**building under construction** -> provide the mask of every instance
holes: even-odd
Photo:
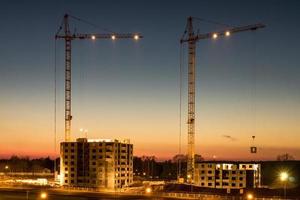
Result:
[[[248,162],[216,161],[203,161],[196,164],[195,175],[195,185],[203,187],[215,188],[222,189],[220,188],[231,189],[256,188],[261,186],[261,164],[259,163]]]
[[[72,93],[71,87],[72,67],[71,63],[72,59],[71,55],[72,49],[72,41],[77,40],[91,40],[104,39],[108,40],[129,39],[137,41],[144,36],[137,33],[118,33],[109,31],[109,33],[85,33],[71,32],[72,28],[70,26],[70,19],[86,23],[91,25],[91,23],[77,17],[65,14],[61,24],[55,36],[55,41],[61,39],[65,41],[65,140],[61,143],[60,150],[60,185],[68,187],[86,187],[112,189],[120,188],[131,184],[133,180],[133,146],[129,141],[109,140],[104,139],[90,140],[86,138],[80,138],[75,141],[73,140],[72,135],[71,122],[73,118],[71,111]]]
[[[247,31],[254,31],[265,27],[265,25],[260,23],[243,26],[232,27],[228,27],[223,30],[215,32],[211,32],[202,34],[195,33],[193,24],[193,20],[198,20],[203,21],[203,19],[191,17],[188,17],[186,27],[183,35],[180,41],[181,45],[187,42],[188,48],[188,102],[187,117],[188,115],[187,124],[187,133],[188,137],[187,146],[187,167],[186,182],[193,184],[195,183],[195,137],[196,107],[196,43],[202,40],[208,39],[212,39],[216,40],[220,37],[228,37],[234,34]],[[181,174],[179,171],[179,178]]]
[[[70,187],[85,187],[101,189],[115,189],[127,186],[133,182],[133,146],[129,140],[122,141],[105,139],[94,139],[80,138],[75,142],[61,142],[60,161],[60,182],[61,186]]]

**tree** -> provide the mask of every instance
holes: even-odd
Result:
[[[179,154],[175,155],[172,159],[172,162],[175,163],[177,163],[179,161],[183,162],[187,162],[187,156],[183,154]]]
[[[199,162],[204,160],[204,159],[201,155],[197,154],[195,154],[195,162]]]
[[[284,161],[295,160],[295,158],[291,155],[287,153],[283,154],[281,154],[277,156],[277,160],[280,161]]]
[[[178,154],[176,155],[172,158],[172,162],[177,163],[179,161],[183,162],[187,162],[187,155],[182,154]],[[204,160],[204,159],[201,155],[197,154],[195,154],[195,162],[199,162]]]

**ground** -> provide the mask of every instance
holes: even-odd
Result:
[[[144,195],[146,196],[138,195],[120,195],[116,193],[105,193],[85,192],[65,191],[61,190],[41,189],[27,189],[25,188],[21,189],[5,188],[1,188],[0,191],[0,200],[22,200],[26,199],[31,200],[42,200],[41,195],[42,191],[46,192],[48,196],[47,197],[48,200],[93,200],[108,199],[106,200],[115,199],[138,199],[161,200],[165,200],[169,198],[163,198],[150,196]]]

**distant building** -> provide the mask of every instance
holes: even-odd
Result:
[[[60,185],[68,187],[84,187],[110,189],[120,188],[128,185],[133,182],[133,145],[128,141],[124,141],[100,139],[92,139],[80,138],[75,142],[62,142],[60,149]]]
[[[260,164],[255,163],[237,162],[225,162],[209,161],[207,162],[201,162],[196,164],[195,177],[195,184],[199,186],[213,188],[237,189],[248,188],[253,188],[260,187],[261,181],[261,168]]]

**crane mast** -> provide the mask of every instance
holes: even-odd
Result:
[[[188,128],[188,133],[187,166],[187,182],[193,184],[195,175],[195,92],[196,84],[195,86],[196,78],[196,67],[195,63],[196,51],[196,43],[200,40],[212,38],[212,39],[216,39],[220,36],[225,36],[225,37],[229,36],[234,33],[237,33],[247,31],[252,31],[256,30],[260,28],[264,28],[266,26],[263,24],[256,24],[244,26],[241,26],[230,28],[216,32],[211,32],[203,34],[194,34],[193,25],[193,18],[188,16],[186,29],[184,34],[180,41],[181,44],[188,43],[188,122],[187,120]]]
[[[71,111],[71,43],[72,37],[70,31],[68,20],[68,15],[64,15],[64,23],[65,41],[65,141],[70,143],[71,139],[71,122],[72,118]]]
[[[187,173],[187,180],[188,182],[192,182],[194,174],[193,172],[194,170],[195,160],[194,156],[195,152],[195,49],[196,45],[194,40],[190,40],[188,43],[188,123],[188,142]],[[193,38],[194,36],[193,26],[191,17],[189,17],[188,20],[188,32],[189,38]]]
[[[71,33],[69,23],[69,17],[72,17],[73,19],[80,20],[79,18],[71,16],[65,13],[63,21],[57,32],[55,36],[55,39],[64,39],[65,41],[65,140],[66,142],[70,142],[72,140],[71,135],[71,122],[72,118],[71,109],[71,75],[72,77],[71,68],[72,70],[71,63],[71,46],[72,40],[79,39],[89,39],[93,40],[98,39],[110,39],[114,40],[119,39],[132,39],[137,40],[141,38],[143,38],[143,36],[137,33],[114,33],[104,34],[100,33],[90,34]],[[63,34],[61,34],[61,30],[64,28]]]

